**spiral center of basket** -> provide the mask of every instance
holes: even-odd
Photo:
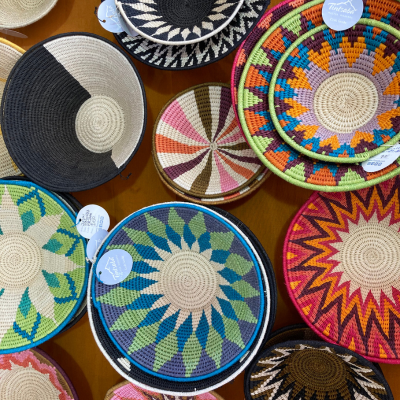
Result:
[[[372,119],[376,112],[378,106],[379,100],[377,89],[372,81],[364,76],[356,73],[340,73],[330,77],[321,83],[315,94],[313,103],[315,115],[320,123],[329,130],[336,133],[350,133],[366,124]]]
[[[11,400],[48,400],[60,398],[60,392],[52,382],[49,374],[36,370],[31,366],[23,366],[11,364],[13,369],[7,370],[0,380],[0,393],[4,399]]]
[[[342,281],[350,281],[354,288],[361,287],[366,292],[371,290],[379,295],[380,289],[385,290],[400,279],[400,236],[395,227],[391,227],[385,220],[380,222],[370,222],[351,227],[348,233],[341,233],[342,243],[334,245],[340,250],[338,254],[334,255],[334,259],[341,263],[335,268],[335,272],[343,271]]]
[[[115,100],[106,96],[94,96],[84,102],[77,113],[75,124],[76,133],[78,139],[83,146],[90,151],[96,153],[102,153],[110,151],[116,145],[123,135],[125,128],[125,122],[123,110]]]
[[[347,385],[346,378],[346,368],[344,362],[337,356],[326,351],[311,349],[305,349],[300,351],[297,351],[290,356],[287,361],[290,372],[294,380],[302,385],[315,391],[319,391],[324,392],[334,390],[334,391],[339,390],[342,385]]]
[[[214,151],[218,149],[218,144],[215,142],[211,142],[210,145],[210,150]]]
[[[164,294],[170,303],[180,309],[192,311],[201,309],[212,302],[218,290],[218,278],[217,273],[212,265],[205,257],[198,253],[189,251],[184,251],[173,255],[167,261],[162,269],[160,282],[162,286]]]
[[[29,285],[41,271],[42,261],[41,250],[33,238],[24,233],[14,233],[0,236],[0,287],[7,288],[12,288],[25,287]]]
[[[168,23],[182,28],[187,27],[192,27],[196,25],[201,24],[210,12],[216,0],[158,0],[159,13],[163,16]]]

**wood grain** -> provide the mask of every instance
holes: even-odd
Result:
[[[84,205],[94,203],[101,205],[109,212],[112,226],[133,212],[143,207],[168,201],[180,200],[162,184],[154,167],[151,155],[151,135],[155,119],[166,102],[179,92],[193,85],[212,81],[229,83],[234,53],[218,62],[193,71],[162,71],[145,65],[134,60],[145,85],[148,109],[148,119],[146,135],[138,152],[123,173],[123,177],[118,177],[98,188],[88,191],[75,193],[76,198]],[[222,207],[242,220],[256,234],[268,253],[274,266],[279,293],[278,310],[274,329],[302,321],[287,295],[282,270],[282,250],[285,234],[291,220],[299,208],[313,192],[289,184],[273,174],[257,192],[241,200]],[[44,350],[62,366],[75,386],[81,400],[103,400],[108,388],[124,380],[112,368],[100,352],[96,345],[91,333],[86,315],[80,322],[67,332],[62,334],[40,346]],[[29,39],[18,39],[8,36],[6,38],[27,49],[40,41],[57,34],[74,31],[92,32],[116,42],[112,34],[102,29],[94,13],[95,7],[99,5],[99,0],[59,0],[57,5],[46,17],[34,24],[18,31],[27,35]],[[227,400],[243,400],[243,374],[233,381],[216,391]],[[392,390],[395,399],[400,399],[400,384],[397,377],[400,373],[400,366],[380,364]],[[272,6],[280,2],[273,0]],[[129,180],[123,179],[130,174]]]

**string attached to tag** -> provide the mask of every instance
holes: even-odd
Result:
[[[70,227],[71,228],[77,227],[80,223],[81,223],[82,219],[78,219],[80,220],[77,220],[75,224]]]
[[[98,17],[98,7],[95,7],[95,9],[94,13],[100,22],[105,23],[106,23],[106,20],[105,19],[103,20]]]
[[[119,173],[121,179],[124,180],[128,180],[132,174],[133,173],[129,173],[127,176],[123,176],[121,172],[120,175]]]

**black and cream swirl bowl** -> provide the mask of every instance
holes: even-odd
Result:
[[[127,165],[139,147],[146,127],[146,96],[140,76],[128,56],[111,42],[96,35],[85,33],[69,33],[52,37],[34,46],[21,57],[11,72],[5,86],[0,118],[4,139],[9,152],[18,167],[26,176],[50,190],[63,192],[86,190],[102,184],[118,175]]]

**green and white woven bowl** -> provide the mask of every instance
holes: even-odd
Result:
[[[79,309],[85,295],[89,267],[85,257],[86,241],[79,234],[75,226],[75,216],[62,200],[39,186],[29,182],[0,180],[0,354],[25,350],[44,342],[63,330]]]

